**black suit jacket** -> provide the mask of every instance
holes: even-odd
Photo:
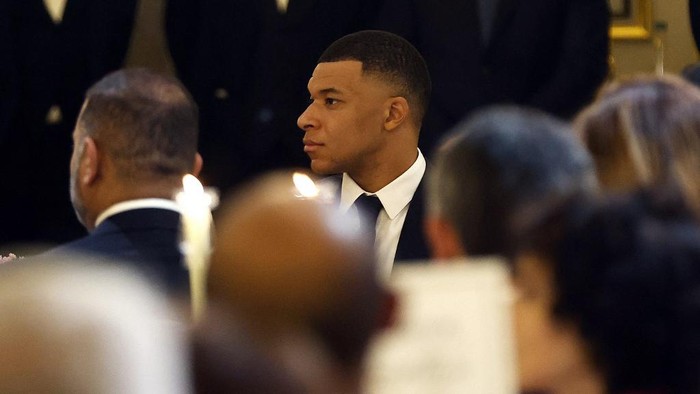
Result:
[[[117,261],[132,265],[172,292],[186,292],[189,287],[189,275],[179,249],[180,219],[179,213],[167,209],[151,208],[142,208],[123,212],[109,217],[98,226],[87,236],[72,242],[62,245],[47,252],[42,257],[79,253]]]
[[[423,229],[424,213],[423,184],[426,177],[423,177],[411,200],[407,214],[401,232],[394,260],[397,262],[411,262],[419,260],[425,260],[430,257]],[[329,178],[337,185],[336,196],[339,203],[342,185],[342,175],[335,175]]]
[[[423,190],[424,176],[415,193],[410,203],[406,218],[401,233],[395,257],[395,261],[404,262],[409,262],[412,260],[425,260],[429,258],[429,252],[425,238],[424,229],[424,205]]]
[[[696,0],[689,0],[688,3],[690,17],[691,29],[696,47],[700,51],[700,1]]]
[[[490,41],[486,44],[482,43],[478,0],[453,0],[435,2],[430,0],[387,0],[377,19],[377,27],[399,33],[413,43],[426,59],[433,83],[433,93],[429,109],[421,133],[421,148],[430,155],[439,137],[448,129],[476,108],[497,103],[509,103],[536,107],[562,117],[570,117],[591,99],[607,74],[609,13],[607,0],[499,0]]]

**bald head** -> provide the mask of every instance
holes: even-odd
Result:
[[[213,257],[210,277],[213,296],[224,302],[265,330],[288,326],[311,330],[342,362],[354,362],[360,360],[368,340],[375,328],[383,291],[377,280],[371,244],[359,227],[359,222],[350,217],[340,215],[334,207],[318,198],[304,198],[294,184],[291,173],[275,173],[262,178],[244,189],[227,204],[218,224],[216,250]]]

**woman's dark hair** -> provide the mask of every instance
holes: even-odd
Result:
[[[555,298],[553,309],[554,319],[576,323],[582,337],[588,344],[595,361],[605,377],[609,392],[615,393],[633,390],[657,390],[670,393],[694,393],[700,390],[700,258],[700,228],[680,198],[659,192],[646,190],[630,196],[599,201],[581,198],[569,201],[550,213],[534,227],[523,249],[541,256],[551,265],[554,280]]]

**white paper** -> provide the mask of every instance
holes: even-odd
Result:
[[[367,393],[470,393],[509,394],[517,392],[516,362],[512,322],[512,295],[508,272],[504,263],[498,259],[464,261],[435,264],[395,265],[390,281],[399,298],[399,316],[396,327],[380,335],[370,348],[367,366],[365,388]]]

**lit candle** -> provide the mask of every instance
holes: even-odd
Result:
[[[183,178],[183,190],[175,195],[175,200],[179,207],[181,215],[182,231],[181,249],[184,255],[190,278],[190,288],[193,317],[195,322],[200,320],[206,308],[206,286],[207,274],[212,246],[211,242],[212,224],[211,210],[218,202],[218,196],[215,191],[209,189],[205,190],[195,176],[187,174]]]
[[[299,172],[295,172],[292,179],[296,189],[295,195],[300,198],[314,198],[318,196],[320,191],[313,180],[306,174]]]

